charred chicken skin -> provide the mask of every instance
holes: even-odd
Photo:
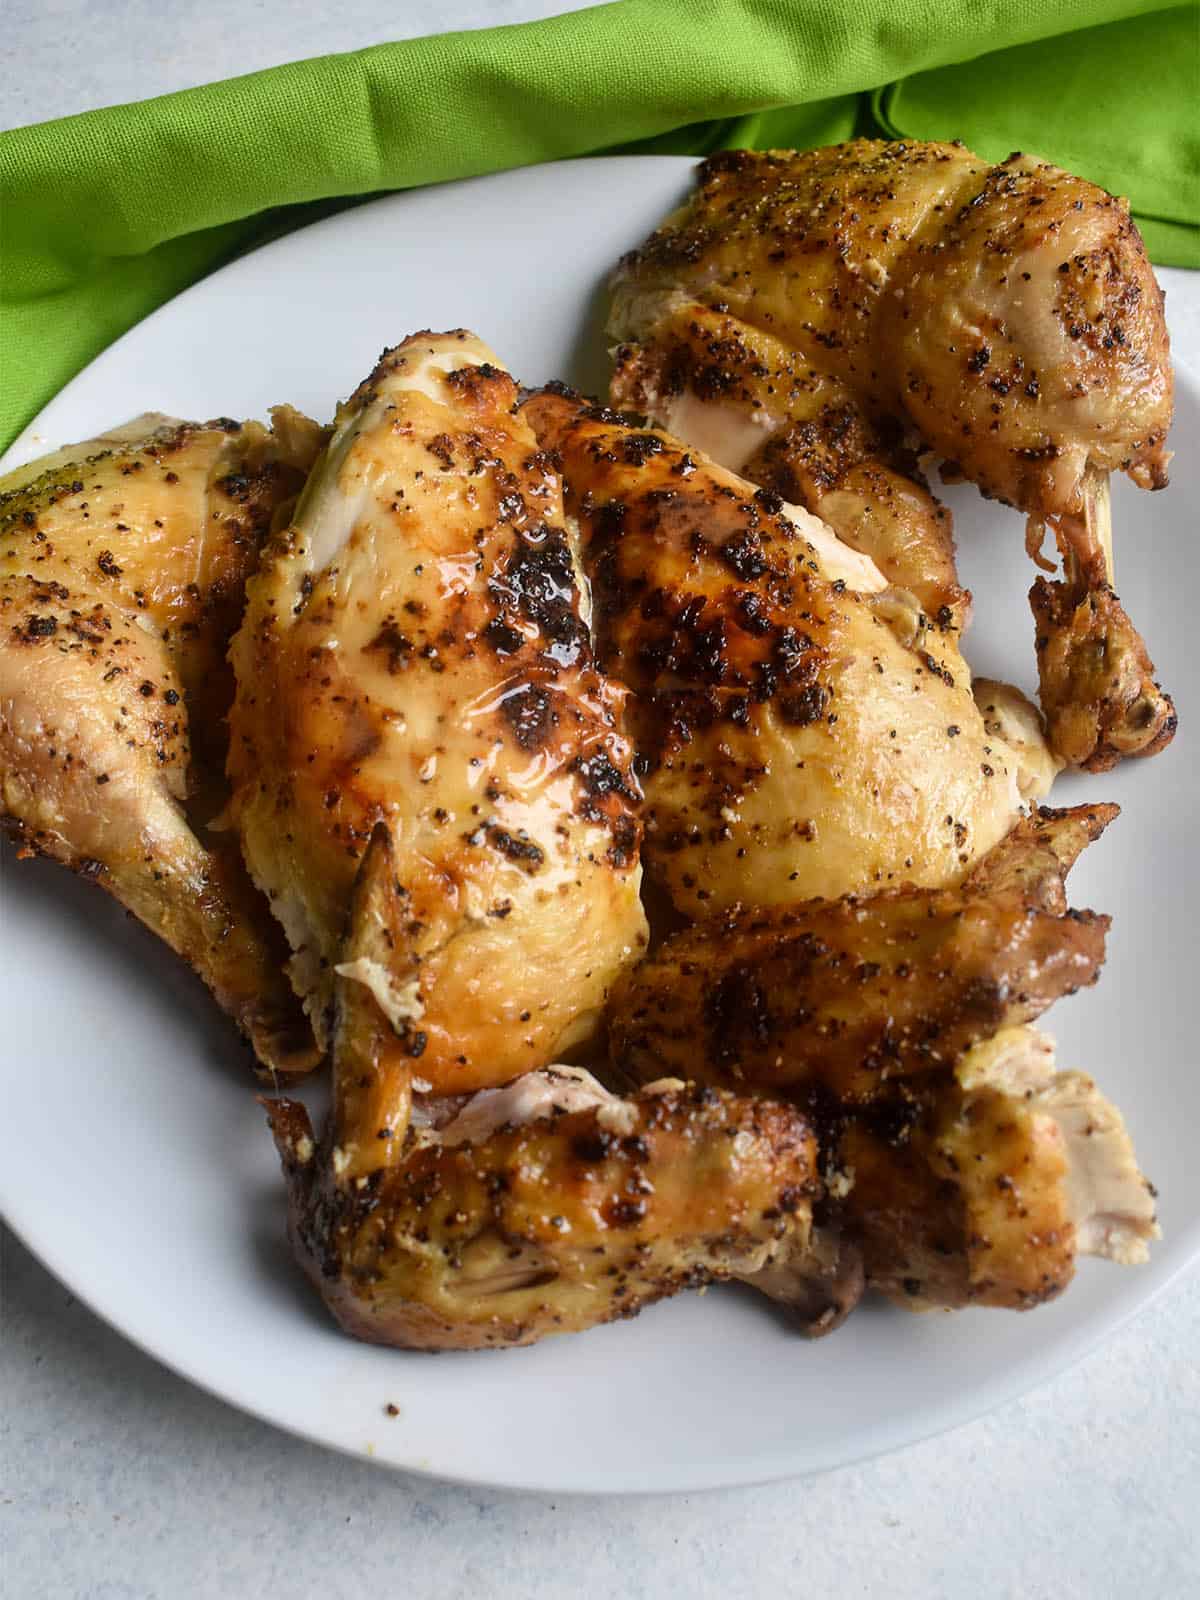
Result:
[[[467,1138],[453,1124],[419,1131],[394,1167],[379,1166],[351,1181],[337,1172],[337,1145],[315,1146],[304,1109],[295,1101],[272,1101],[271,1117],[289,1188],[292,1243],[314,1284],[347,1332],[374,1342],[419,1349],[469,1349],[522,1344],[635,1314],[648,1303],[685,1289],[755,1272],[779,1253],[807,1248],[812,1194],[817,1190],[814,1141],[801,1114],[791,1107],[674,1082],[618,1101],[580,1069],[549,1068],[473,1098],[497,1097],[495,1125],[476,1119]]]
[[[370,988],[349,975],[355,962],[380,960],[389,948],[386,900],[395,894],[395,868],[387,828],[379,823],[359,870],[347,957],[335,981],[333,1112],[319,1145],[300,1103],[278,1099],[267,1106],[288,1185],[290,1240],[311,1281],[346,1330],[369,1341],[419,1349],[472,1349],[521,1344],[637,1313],[643,1305],[683,1289],[758,1272],[769,1262],[807,1256],[812,1196],[817,1192],[815,1140],[795,1108],[669,1080],[621,1100],[580,1067],[549,1067],[527,1073],[505,1086],[447,1098],[412,1093],[414,1064]]]
[[[945,890],[898,888],[872,895],[765,908],[734,907],[672,935],[623,982],[613,1002],[613,1060],[638,1080],[680,1070],[711,1084],[746,1083],[781,1093],[818,1092],[857,1106],[875,1098],[897,1079],[915,1079],[953,1066],[966,1050],[1005,1027],[1034,1020],[1058,998],[1095,983],[1103,963],[1109,918],[1090,912],[1067,912],[1062,881],[1067,866],[1087,838],[1097,836],[1117,808],[1099,805],[1068,812],[1042,811],[1020,822],[959,887]]]
[[[1008,831],[1026,797],[1030,762],[988,727],[974,699],[952,619],[932,627],[910,595],[890,586],[872,560],[847,547],[818,519],[733,475],[666,433],[629,427],[613,414],[563,392],[543,392],[521,407],[542,445],[562,459],[569,511],[577,517],[595,600],[598,648],[605,667],[631,688],[637,743],[645,765],[645,861],[689,917],[739,903],[769,906],[908,883],[951,885]]]
[[[1033,588],[1042,701],[1056,752],[1069,764],[1102,771],[1124,756],[1153,754],[1171,740],[1176,724],[1171,699],[1155,684],[1150,656],[1113,590],[1107,475],[1123,470],[1142,488],[1165,486],[1173,382],[1160,292],[1126,203],[1056,168],[1019,153],[993,168],[958,145],[859,141],[811,152],[723,152],[702,163],[692,198],[619,267],[609,330],[619,342],[613,400],[705,449],[723,464],[817,512],[849,543],[871,555],[892,583],[912,589],[930,614],[962,615],[948,515],[931,497],[905,446],[912,431],[957,474],[1027,514],[1033,554],[1050,526],[1063,556],[1063,578]]]
[[[241,614],[245,584],[277,506],[297,493],[320,445],[316,425],[282,407],[270,432],[257,423],[181,423],[153,415],[18,470],[0,483],[0,812],[21,853],[50,856],[100,884],[190,963],[251,1040],[264,1072],[304,1070],[316,1060],[312,1038],[282,972],[286,952],[272,917],[245,872],[235,835],[214,826],[228,798],[224,769],[232,678],[224,656]]]
[[[388,352],[343,408],[291,522],[266,549],[232,653],[238,685],[231,721],[233,809],[250,869],[283,924],[294,954],[289,968],[322,1044],[330,1037],[335,974],[370,989],[425,1084],[442,1095],[501,1084],[584,1043],[595,1032],[612,982],[645,948],[645,923],[639,897],[637,788],[622,722],[624,692],[602,674],[593,659],[572,529],[564,518],[559,474],[516,409],[517,389],[484,344],[461,332],[417,335]],[[363,935],[349,921],[355,881],[368,841],[382,824],[395,874],[390,891],[370,902],[385,934],[373,957],[344,954]]]
[[[896,890],[864,900],[760,912],[733,912],[673,935],[614,994],[611,1021],[613,1059],[636,1080],[668,1071],[680,1060],[702,1082],[787,1094],[806,1109],[819,1131],[827,1196],[817,1214],[818,1229],[839,1239],[841,1283],[851,1283],[856,1256],[864,1283],[913,1308],[977,1303],[1025,1309],[1055,1295],[1069,1282],[1079,1253],[1139,1261],[1156,1233],[1152,1193],[1139,1171],[1120,1115],[1082,1073],[1055,1073],[1051,1043],[1027,1025],[1060,995],[1096,981],[1108,919],[1067,909],[1064,878],[1080,851],[1116,813],[1113,806],[1037,812],[984,858],[958,891]],[[768,1267],[764,1289],[787,1293],[788,1276]]]

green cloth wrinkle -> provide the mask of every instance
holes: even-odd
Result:
[[[630,150],[697,154],[728,147],[814,147],[865,132],[910,138],[958,137],[992,159],[1025,147],[1128,195],[1157,261],[1200,267],[1200,61],[1196,4],[1162,11],[1146,0],[812,0],[623,0],[535,23],[413,40],[289,65],[169,96],[18,129],[0,137],[0,445],[6,446],[64,383],[128,328],[195,280],[254,245],[364,196],[554,159]]]

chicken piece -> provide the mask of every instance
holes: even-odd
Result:
[[[744,1283],[778,1303],[802,1332],[811,1338],[823,1337],[839,1328],[859,1304],[867,1286],[862,1247],[841,1222],[839,1205],[821,1200],[814,1207],[812,1224],[807,1240],[794,1239],[781,1246],[765,1265],[755,1272],[740,1274]]]
[[[910,428],[960,476],[1028,514],[1033,549],[1051,524],[1064,559],[1065,583],[1035,588],[1043,703],[1058,754],[1071,764],[1102,770],[1121,757],[1160,751],[1175,731],[1174,706],[1154,681],[1149,655],[1115,596],[1101,503],[1111,471],[1126,471],[1141,487],[1164,487],[1173,389],[1162,297],[1126,203],[1054,167],[1019,154],[992,168],[958,145],[857,141],[812,152],[724,152],[702,163],[693,197],[622,263],[616,276],[609,331],[620,343],[613,395],[772,489],[805,500],[853,543],[855,516],[836,499],[844,490],[877,507],[863,522],[868,547],[884,569],[892,549],[927,564],[931,583],[946,583],[946,546],[939,550],[935,507],[921,484],[903,489],[904,461],[888,444],[896,429]]]
[[[519,1345],[636,1314],[646,1305],[681,1290],[757,1271],[786,1240],[806,1237],[814,1182],[812,1138],[798,1112],[769,1102],[679,1086],[614,1102],[605,1095],[591,1106],[554,1113],[555,1071],[528,1075],[548,1080],[540,1114],[525,1123],[505,1122],[467,1142],[425,1133],[398,1166],[350,1183],[338,1177],[326,1151],[315,1151],[306,1112],[298,1102],[272,1101],[271,1116],[290,1191],[290,1238],[310,1278],[346,1331],[370,1342],[433,1350]]]
[[[866,1284],[909,1309],[951,1308],[972,1304],[1027,1310],[1057,1296],[1070,1283],[1079,1255],[1098,1255],[1125,1265],[1147,1260],[1149,1240],[1159,1237],[1152,1188],[1141,1174],[1121,1115],[1084,1073],[1055,1073],[1053,1042],[1032,1027],[1011,1027],[970,1049],[949,1079],[912,1098],[889,1126],[851,1118],[840,1135],[837,1158],[845,1173],[844,1224],[861,1243]]]
[[[772,333],[675,293],[630,307],[618,301],[611,328],[635,339],[641,326],[652,331],[616,349],[611,394],[614,405],[646,416],[724,466],[819,516],[843,542],[873,560],[889,584],[914,594],[927,616],[962,630],[969,616],[970,595],[958,584],[951,513],[929,491],[916,462],[893,429],[868,424],[851,390],[801,359]]]
[[[1116,808],[1083,807],[1025,822],[989,854],[959,889],[895,889],[869,897],[730,911],[673,934],[618,987],[610,1011],[610,1047],[615,1064],[638,1082],[681,1070],[706,1083],[809,1098],[814,1105],[864,1106],[885,1095],[896,1080],[919,1078],[953,1067],[966,1051],[1009,1025],[1034,1020],[1058,998],[1097,981],[1110,919],[1091,912],[1066,912],[1063,881],[1081,835],[1096,837]]]
[[[335,1110],[318,1148],[304,1106],[284,1099],[266,1103],[288,1184],[290,1240],[311,1281],[347,1332],[373,1342],[434,1351],[517,1345],[634,1314],[654,1300],[724,1278],[756,1274],[779,1252],[807,1247],[815,1173],[815,1143],[805,1120],[793,1108],[668,1081],[621,1100],[580,1068],[554,1067],[527,1073],[508,1086],[435,1102],[411,1094],[412,1062],[403,1058],[373,995],[356,980],[341,975],[334,1052]],[[407,1096],[413,1115],[394,1115]],[[388,1120],[375,1125],[382,1104]]]
[[[1002,843],[977,862],[964,881],[964,891],[981,896],[1005,896],[1017,891],[1027,905],[1063,918],[1068,914],[1065,880],[1084,848],[1099,839],[1109,824],[1120,814],[1120,808],[1110,802],[1063,808],[1040,807],[1021,819]]]
[[[978,864],[959,891],[894,891],[863,902],[727,917],[671,937],[614,995],[610,1025],[614,1059],[634,1081],[656,1076],[682,1059],[702,1082],[789,1096],[804,1106],[818,1133],[824,1191],[806,1248],[781,1252],[751,1282],[789,1305],[811,1333],[836,1327],[866,1286],[914,1309],[979,1304],[1028,1308],[1062,1291],[1081,1253],[1136,1263],[1156,1233],[1151,1189],[1139,1172],[1121,1116],[1083,1073],[1055,1074],[1052,1043],[1027,1024],[1061,994],[1097,977],[1108,919],[1066,910],[1064,876],[1117,810],[1108,806],[1038,812]]]
[[[817,519],[723,470],[663,432],[631,430],[612,414],[559,392],[543,392],[521,407],[542,445],[562,458],[569,510],[578,517],[596,602],[598,646],[604,666],[634,690],[636,741],[645,764],[645,860],[686,916],[740,903],[773,907],[906,881],[934,887],[953,883],[1009,830],[1022,802],[1017,761],[984,727],[952,627],[928,629],[912,599],[889,588],[873,562],[845,546]]]
[[[320,445],[317,425],[282,407],[271,432],[255,422],[186,423],[150,415],[10,474],[0,485],[0,788],[4,823],[24,854],[48,855],[100,884],[190,963],[251,1041],[264,1071],[301,1071],[317,1059],[311,1035],[282,973],[286,952],[270,913],[245,874],[236,839],[220,829],[219,815],[228,797],[224,776],[226,720],[234,684],[224,656],[241,614],[246,580],[277,506],[297,492]]]
[[[1154,667],[1144,643],[1111,587],[1113,574],[1109,480],[1088,470],[1081,491],[1086,510],[1082,518],[1061,518],[1058,524],[1065,576],[1061,582],[1038,577],[1029,596],[1035,620],[1040,697],[1047,714],[1053,746],[1066,764],[1107,771],[1126,755],[1153,755],[1171,741],[1178,725],[1173,703],[1153,679]],[[1041,523],[1033,522],[1030,544],[1041,547]]]
[[[986,678],[974,678],[971,690],[983,718],[985,730],[989,737],[1000,741],[1016,759],[1018,788],[1024,799],[1037,800],[1049,794],[1053,784],[1066,763],[1050,747],[1045,720],[1039,710],[1013,685]]]
[[[335,967],[371,991],[428,1086],[449,1094],[504,1082],[583,1044],[595,1032],[611,984],[644,947],[636,787],[622,726],[623,692],[596,668],[558,474],[516,409],[517,387],[478,338],[462,332],[416,335],[386,354],[338,414],[329,449],[314,469],[291,525],[273,540],[249,589],[245,622],[231,650],[239,685],[230,723],[234,812],[249,867],[282,922],[294,954],[290,970],[322,1044],[329,1038]],[[366,934],[350,926],[351,898],[362,855],[382,823],[389,886],[369,901],[383,923],[370,956],[360,953]]]

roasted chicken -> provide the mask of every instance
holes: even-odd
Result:
[[[616,275],[609,329],[619,345],[612,397],[760,484],[817,512],[850,544],[870,555],[892,583],[912,590],[930,616],[962,616],[948,515],[931,497],[913,458],[914,442],[943,458],[945,474],[964,477],[1027,514],[1029,547],[1036,556],[1048,525],[1057,538],[1065,575],[1033,588],[1042,701],[1055,751],[1067,763],[1102,771],[1123,756],[1152,754],[1171,740],[1176,723],[1171,699],[1155,684],[1148,652],[1114,593],[1107,476],[1120,469],[1145,488],[1165,486],[1172,383],[1162,297],[1126,203],[1061,170],[1020,154],[992,167],[958,145],[857,141],[816,152],[721,152],[702,163],[693,196],[625,260]]]
[[[931,624],[909,594],[888,584],[873,560],[846,546],[817,518],[738,478],[662,431],[632,429],[611,413],[564,392],[542,392],[521,407],[542,446],[562,460],[568,511],[577,517],[594,597],[601,662],[634,691],[632,715],[644,772],[646,863],[689,917],[740,903],[767,907],[908,883],[951,885],[1008,831],[1026,797],[1043,792],[1054,767],[1006,744],[996,717],[991,732],[974,700],[952,617]],[[1038,742],[1036,716],[1031,709],[1023,737]]]
[[[318,1147],[300,1103],[277,1099],[268,1108],[288,1183],[292,1242],[313,1283],[348,1332],[370,1341],[420,1349],[468,1349],[530,1343],[544,1336],[633,1315],[653,1300],[733,1276],[752,1276],[772,1260],[807,1254],[812,1195],[817,1191],[814,1140],[800,1112],[783,1104],[670,1082],[618,1099],[580,1068],[544,1068],[507,1086],[424,1110],[430,1119],[412,1130],[390,1166],[380,1154],[371,1170],[349,1177],[338,1137],[370,1141],[372,1128],[332,1128]]]
[[[320,445],[316,425],[282,407],[270,432],[257,423],[182,423],[151,415],[18,470],[0,483],[0,812],[21,853],[50,856],[104,887],[191,964],[251,1040],[264,1071],[302,1071],[316,1060],[312,1038],[282,972],[285,951],[270,913],[245,874],[235,835],[222,829],[227,714],[234,689],[225,651],[241,614],[246,579],[277,506],[298,491]]]
[[[193,962],[275,1071],[332,1058],[332,1110],[319,1134],[295,1099],[265,1102],[287,1182],[290,1238],[303,1268],[345,1329],[371,1341],[427,1350],[512,1346],[624,1316],[678,1290],[738,1278],[777,1299],[813,1333],[836,1327],[870,1287],[907,1306],[1033,1306],[1062,1290],[1082,1253],[1137,1261],[1156,1232],[1153,1203],[1119,1114],[1083,1074],[1055,1072],[1052,1044],[1031,1025],[1056,998],[1097,980],[1109,919],[1067,907],[1065,873],[1117,808],[1033,811],[1064,761],[1095,766],[1166,742],[1168,704],[1107,581],[1103,475],[1118,467],[1157,483],[1170,400],[1136,239],[1115,201],[1017,158],[988,174],[960,148],[856,146],[836,155],[714,159],[694,201],[623,267],[613,316],[624,340],[613,392],[674,431],[639,427],[557,385],[527,396],[472,333],[417,334],[387,352],[324,431],[283,407],[272,427],[146,419],[0,482],[0,780],[5,821],[21,844],[94,876]],[[972,678],[958,646],[971,601],[957,581],[951,523],[922,480],[903,426],[1060,537],[1069,577],[1034,594],[1052,751],[1040,715],[1013,688]],[[652,952],[640,894],[642,853],[672,905]],[[995,402],[968,388],[944,429],[963,331]],[[1098,385],[1123,380],[1132,420],[1123,434]],[[1051,295],[1044,259],[1051,236],[1071,249]]]
[[[1055,1071],[1053,1042],[1030,1026],[1005,1029],[967,1051],[947,1080],[921,1087],[897,1103],[891,1115],[864,1114],[845,1121],[835,1151],[842,1224],[861,1246],[865,1283],[911,1310],[974,1304],[1023,1310],[1042,1304],[1067,1288],[1080,1255],[1098,1255],[1126,1265],[1145,1261],[1150,1240],[1158,1236],[1153,1189],[1141,1174],[1121,1115],[1085,1073]]]
[[[614,1063],[638,1080],[680,1072],[712,1085],[749,1084],[776,1093],[832,1095],[839,1103],[866,1105],[898,1079],[910,1080],[953,1067],[966,1050],[1008,1026],[1034,1020],[1058,998],[1095,982],[1103,963],[1109,918],[1090,912],[1068,913],[1061,880],[1085,840],[1097,837],[1117,808],[1099,806],[1064,812],[1044,810],[1020,822],[957,889],[896,888],[872,895],[762,908],[733,907],[672,935],[623,982],[614,998],[611,1039]]]
[[[826,1197],[817,1211],[817,1235],[833,1235],[843,1300],[860,1252],[863,1282],[913,1306],[979,1304],[1026,1307],[1060,1292],[1081,1253],[1139,1260],[1155,1231],[1152,1193],[1139,1171],[1119,1114],[1083,1074],[1055,1074],[1051,1043],[1027,1025],[1059,996],[1097,979],[1108,918],[1067,909],[1064,878],[1080,851],[1115,815],[1115,806],[1037,812],[978,863],[959,890],[902,889],[841,903],[727,913],[671,936],[614,994],[610,1025],[613,1059],[636,1082],[683,1064],[702,1083],[787,1095],[806,1109],[819,1133]],[[769,1269],[762,1287],[786,1298],[790,1280],[778,1267]],[[802,1285],[806,1316],[814,1284]]]
[[[589,639],[585,602],[557,470],[516,408],[517,388],[484,344],[465,332],[416,335],[389,352],[344,406],[292,519],[265,551],[232,652],[238,687],[230,725],[233,811],[249,867],[283,925],[294,953],[289,969],[322,1044],[330,1038],[335,974],[368,988],[426,1087],[444,1095],[504,1083],[584,1045],[596,1031],[611,984],[644,949],[636,785],[622,724],[624,692],[596,668]],[[389,865],[377,893],[357,897],[379,932],[354,927],[350,906],[367,845],[378,828]]]
[[[319,1146],[300,1103],[274,1100],[267,1106],[289,1189],[289,1234],[300,1262],[344,1328],[363,1339],[421,1349],[464,1349],[516,1344],[626,1316],[666,1294],[808,1256],[812,1196],[816,1191],[814,1138],[795,1109],[668,1080],[621,1100],[580,1067],[554,1066],[526,1073],[504,1086],[446,1097],[415,1091],[417,1063],[380,1003],[378,987],[362,981],[363,967],[386,966],[392,942],[389,904],[398,891],[389,828],[377,823],[356,880],[348,943],[334,982],[332,1113]],[[513,948],[494,951],[497,963],[519,960],[522,929],[515,917],[504,924]],[[470,1038],[474,1022],[467,1014],[461,1029]]]

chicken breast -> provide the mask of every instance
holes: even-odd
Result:
[[[561,392],[545,392],[521,407],[543,446],[562,458],[569,510],[577,516],[596,600],[597,639],[604,665],[635,691],[637,743],[645,765],[646,862],[688,917],[740,903],[766,907],[907,883],[951,885],[1007,832],[1022,806],[1018,760],[984,726],[952,623],[930,627],[911,597],[890,588],[872,561],[841,543],[819,520],[725,471],[664,432],[631,428],[614,415]]]
[[[640,899],[638,793],[622,723],[624,694],[593,661],[571,524],[564,518],[559,474],[516,409],[517,387],[480,340],[461,332],[416,335],[389,352],[339,412],[330,445],[309,480],[291,525],[273,541],[249,590],[246,620],[232,647],[238,685],[231,721],[233,810],[251,872],[268,896],[293,948],[292,976],[322,1042],[330,1037],[335,970],[369,990],[426,1084],[447,1094],[504,1082],[583,1044],[595,1031],[611,984],[645,945]],[[356,881],[373,832],[391,865],[359,901],[379,923],[375,940],[350,924]]]
[[[200,425],[150,415],[19,470],[0,485],[0,819],[24,853],[49,856],[101,885],[191,964],[251,1040],[265,1072],[305,1070],[315,1061],[313,1040],[281,970],[287,953],[270,914],[245,873],[236,838],[219,827],[228,795],[224,771],[232,680],[224,655],[241,615],[246,580],[277,507],[297,493],[321,443],[316,424],[282,407],[272,429],[223,419]]]

